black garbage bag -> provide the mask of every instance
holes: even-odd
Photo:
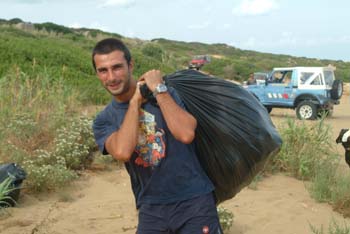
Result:
[[[14,163],[8,163],[6,164],[1,164],[0,167],[0,184],[4,182],[6,179],[10,178],[10,185],[9,187],[10,191],[8,194],[4,194],[7,198],[0,200],[0,205],[1,207],[10,206],[15,206],[16,202],[17,201],[18,201],[19,196],[22,182],[26,177],[26,172],[18,165]]]
[[[251,94],[242,87],[233,83],[204,74],[194,70],[182,70],[166,76],[164,78],[166,85],[175,88],[181,98],[184,102],[187,109],[197,120],[198,124],[196,131],[195,143],[197,148],[199,161],[209,177],[215,185],[215,193],[217,204],[233,197],[245,186],[248,185],[255,176],[263,167],[267,159],[268,159],[277,153],[281,147],[282,141],[271,120],[264,106]]]

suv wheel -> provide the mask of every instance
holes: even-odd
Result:
[[[309,101],[303,101],[299,103],[296,110],[296,114],[299,120],[300,119],[311,120],[316,119],[317,115],[317,108],[315,104],[313,102]]]
[[[336,100],[340,99],[343,93],[343,82],[340,80],[334,80],[334,81],[332,85],[331,93],[329,94],[331,94],[331,98]]]

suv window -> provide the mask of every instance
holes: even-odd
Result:
[[[301,72],[300,75],[300,83],[301,85],[306,84],[309,79],[311,78],[314,73],[312,72]]]
[[[323,85],[323,81],[321,75],[321,73],[317,72],[301,72],[300,75],[300,84],[303,85]]]
[[[310,84],[313,85],[323,85],[322,78],[321,80],[321,76],[319,73],[313,80]]]
[[[324,73],[326,85],[331,87],[333,83],[333,81],[335,78],[334,79],[334,75],[333,71],[324,71]]]

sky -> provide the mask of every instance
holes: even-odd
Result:
[[[284,54],[301,57],[350,61],[350,0],[344,0],[207,0],[0,0],[0,18],[8,20],[14,18],[20,18],[25,22],[39,23],[50,22],[69,27],[77,28],[82,27],[98,29],[109,32],[121,34],[122,36],[149,40],[157,38],[189,42],[201,42],[210,44],[223,43],[240,49],[279,54]]]

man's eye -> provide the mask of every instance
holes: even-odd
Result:
[[[123,69],[124,67],[124,65],[122,64],[117,64],[113,66],[112,69],[116,71],[119,70]]]

